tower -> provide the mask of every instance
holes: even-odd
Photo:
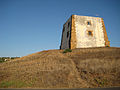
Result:
[[[82,48],[97,47],[103,47],[110,46],[110,42],[108,40],[107,34],[104,23],[103,18],[98,17],[82,16],[76,15],[72,15],[63,26],[62,37],[61,42],[60,49],[69,49]]]

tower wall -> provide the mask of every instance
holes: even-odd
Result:
[[[70,35],[71,33],[70,44],[70,49],[72,49],[76,48],[77,42],[77,38],[76,40],[77,36],[76,38],[76,33],[75,20],[75,15],[73,15],[71,16],[72,20],[71,27],[71,31]]]
[[[70,47],[71,43],[70,45],[71,33],[71,28],[72,18],[71,16],[63,26],[62,35],[62,36],[60,49],[69,49],[71,46]]]
[[[65,49],[70,48],[68,49],[81,48],[96,47],[101,47],[110,46],[110,42],[108,40],[107,34],[104,23],[103,19],[98,17],[81,16],[76,15],[72,15],[68,20],[63,26],[63,29],[62,36],[60,49]]]
[[[106,46],[110,47],[110,40],[109,42],[106,30],[103,19],[102,17],[102,23],[104,35],[105,45]]]
[[[105,45],[104,34],[102,24],[102,19],[97,17],[80,16],[76,15],[75,16],[75,21],[76,33],[77,43],[76,48],[80,48],[93,47],[104,47]]]

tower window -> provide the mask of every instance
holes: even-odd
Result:
[[[65,31],[65,27],[63,27],[63,33]]]
[[[88,34],[89,36],[93,36],[93,32],[92,31],[88,31]]]
[[[69,30],[67,33],[67,39],[69,36]]]
[[[89,21],[88,20],[87,25],[91,25],[91,22]]]
[[[68,27],[70,27],[70,22],[68,22]]]

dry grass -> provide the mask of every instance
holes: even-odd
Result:
[[[3,62],[5,63],[0,63],[0,88],[74,88],[103,87],[107,87],[120,86],[120,48],[116,48],[110,47],[112,48],[97,48],[75,49],[71,51],[73,52],[63,53],[63,50],[51,50],[39,52],[20,58],[13,61]]]

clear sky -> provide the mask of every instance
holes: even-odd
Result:
[[[0,56],[23,56],[44,50],[55,49],[59,49],[61,39],[62,29],[63,25],[69,17],[73,14],[85,16],[95,16],[102,17],[104,20],[109,40],[112,47],[120,47],[120,0],[0,0]]]

